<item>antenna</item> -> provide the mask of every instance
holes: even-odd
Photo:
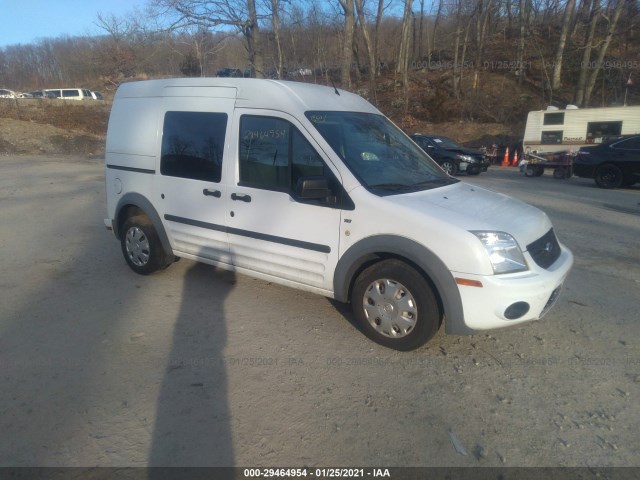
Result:
[[[340,96],[339,90],[337,88],[333,79],[334,78],[331,78],[331,82],[334,89],[334,91],[336,95]]]

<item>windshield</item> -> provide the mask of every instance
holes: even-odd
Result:
[[[462,148],[461,146],[454,141],[446,137],[432,137],[433,142],[435,143],[442,148],[447,149],[458,149]]]
[[[380,115],[366,113],[310,111],[306,113],[307,117],[335,152],[365,187],[377,194],[384,195],[429,189],[458,182],[448,175],[419,147],[385,117]]]

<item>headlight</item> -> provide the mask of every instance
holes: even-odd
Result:
[[[474,158],[472,156],[461,154],[456,154],[458,159],[459,159],[466,162],[474,162]]]
[[[494,274],[510,273],[528,270],[526,261],[515,239],[507,233],[500,232],[471,231],[481,242],[486,250],[493,268]]]

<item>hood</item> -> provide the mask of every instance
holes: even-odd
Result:
[[[497,231],[505,232],[511,235],[516,239],[523,250],[531,243],[547,233],[552,227],[551,223],[546,214],[542,211],[517,199],[479,187],[461,182],[452,185],[425,191],[399,195],[388,196],[386,199],[413,210],[418,214],[423,212],[438,217],[444,221],[455,225],[464,230]]]

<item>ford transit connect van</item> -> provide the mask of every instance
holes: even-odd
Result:
[[[107,226],[120,241],[125,260],[136,273],[147,274],[164,269],[180,256],[351,303],[359,328],[374,341],[393,349],[408,350],[421,346],[435,334],[444,321],[446,333],[467,334],[542,318],[555,302],[574,260],[571,252],[560,244],[545,213],[518,200],[464,183],[446,174],[425,152],[367,101],[343,90],[302,83],[255,79],[199,78],[125,83],[117,89],[109,121],[106,151]]]

